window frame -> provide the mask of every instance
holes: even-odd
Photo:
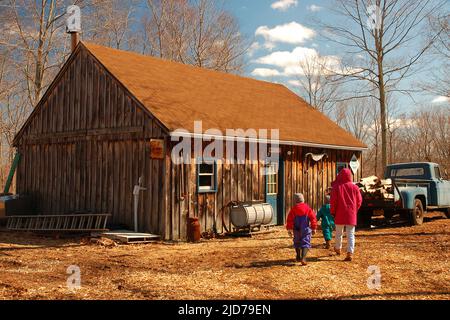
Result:
[[[278,182],[279,178],[279,168],[276,166],[278,165],[270,164],[266,167],[266,195],[278,195],[279,191],[279,186]]]
[[[202,194],[213,193],[217,193],[218,189],[217,184],[217,160],[215,159],[197,159],[196,171],[197,181],[197,193]],[[208,189],[205,188],[200,186],[200,177],[203,176],[211,176],[212,180],[212,184],[210,188]],[[200,169],[201,165],[205,165],[203,164],[212,165],[213,172],[210,174],[205,174],[207,173],[202,174]]]
[[[405,179],[413,177],[421,177],[425,178],[425,172],[426,170],[422,167],[413,167],[409,168],[397,168],[391,169],[390,176],[393,178]],[[418,170],[415,173],[414,170]]]
[[[439,166],[435,166],[434,169],[434,175],[436,179],[443,179],[441,171]]]
[[[336,162],[336,175],[338,175],[342,169],[349,169],[349,164],[345,162]],[[339,168],[340,167],[343,166],[343,167],[340,171]]]

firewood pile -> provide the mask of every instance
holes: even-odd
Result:
[[[361,179],[357,184],[358,188],[359,187],[364,198],[369,199],[393,199],[394,197],[392,181],[393,180],[389,179],[383,180],[376,176],[372,176],[365,178]]]

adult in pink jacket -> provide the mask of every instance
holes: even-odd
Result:
[[[347,255],[345,259],[347,261],[351,261],[354,253],[355,243],[355,230],[357,223],[357,214],[362,202],[362,197],[359,189],[352,181],[352,174],[350,170],[345,168],[338,175],[337,179],[332,183],[332,187],[330,203],[331,207],[330,210],[335,219],[336,231],[336,237],[335,250],[338,255],[341,255],[342,245],[342,240],[344,229],[346,230],[347,238]]]

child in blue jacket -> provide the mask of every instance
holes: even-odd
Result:
[[[332,238],[333,230],[335,227],[334,219],[332,215],[331,216],[330,205],[330,196],[327,195],[325,198],[325,204],[322,206],[317,215],[317,221],[322,220],[321,226],[325,242],[325,248],[330,250],[331,246],[331,242]]]

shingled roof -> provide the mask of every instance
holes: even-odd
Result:
[[[282,85],[215,71],[110,48],[83,42],[82,45],[115,77],[165,126],[172,132],[178,129],[183,129],[193,132],[194,121],[202,121],[204,131],[211,128],[219,129],[225,134],[226,129],[279,129],[281,143],[334,147],[346,147],[350,149],[366,149],[365,145],[324,115],[313,108],[297,95]]]

